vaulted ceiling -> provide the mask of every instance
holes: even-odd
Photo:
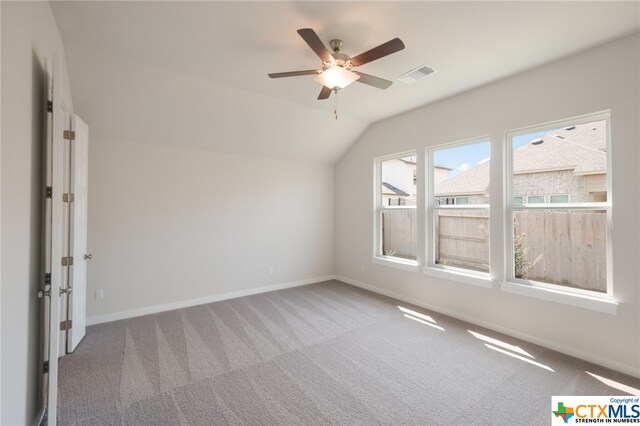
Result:
[[[65,44],[76,112],[91,125],[92,135],[106,141],[156,144],[331,164],[337,161],[366,128],[373,122],[540,65],[639,30],[638,2],[195,2],[55,2],[51,4]],[[403,39],[407,49],[361,67],[360,71],[392,80],[425,63],[438,71],[411,86],[398,81],[385,91],[354,83],[337,96],[339,119],[333,119],[335,97],[322,101],[315,100],[321,87],[309,76],[270,80],[267,73],[318,68],[321,62],[295,31],[307,27],[313,28],[326,44],[335,37],[344,40],[343,52],[353,56],[395,37]]]

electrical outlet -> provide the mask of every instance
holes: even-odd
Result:
[[[95,299],[98,300],[103,299],[104,295],[104,293],[103,289],[99,289],[95,290]]]

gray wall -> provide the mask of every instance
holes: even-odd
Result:
[[[377,123],[368,130],[336,166],[336,273],[351,282],[369,286],[440,311],[534,341],[559,350],[640,376],[640,336],[637,328],[640,321],[639,254],[638,200],[639,92],[639,63],[640,37],[636,34],[532,70]],[[620,304],[616,315],[609,314],[502,291],[500,283],[505,279],[505,258],[498,244],[491,254],[494,282],[490,289],[442,278],[398,269],[372,263],[373,231],[373,162],[375,157],[412,150],[422,154],[427,147],[488,135],[492,141],[492,199],[491,236],[492,241],[503,241],[505,212],[500,208],[504,195],[501,184],[506,131],[601,111],[611,109],[611,139],[613,193],[613,296]],[[418,259],[424,260],[424,212],[418,202]],[[419,163],[418,184],[424,189],[425,178]]]
[[[39,393],[40,369],[40,303],[36,296],[40,286],[42,187],[42,150],[46,94],[45,59],[59,54],[64,59],[63,44],[48,2],[1,2],[1,88],[1,212],[1,328],[1,397],[2,415],[0,423],[4,425],[26,425],[38,420],[42,406]],[[63,62],[63,97],[67,106],[72,107],[66,67]]]
[[[334,222],[333,217],[333,166],[109,140],[102,139],[95,131],[91,136],[89,190],[89,249],[94,256],[88,267],[88,297],[87,314],[91,323],[147,312],[165,304],[174,307],[185,301],[203,302],[219,296],[258,288],[304,281],[320,280],[333,273]],[[95,289],[104,289],[104,299],[94,300]]]

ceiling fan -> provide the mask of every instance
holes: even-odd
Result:
[[[313,29],[304,28],[297,31],[303,39],[322,60],[322,68],[318,69],[275,73],[267,74],[271,78],[278,78],[311,75],[316,75],[314,80],[324,85],[317,99],[321,100],[329,98],[332,91],[337,91],[356,81],[381,89],[386,89],[392,85],[391,81],[353,70],[358,67],[406,48],[404,44],[398,37],[393,39],[356,56],[351,57],[339,51],[344,43],[338,39],[330,40],[330,46],[333,52],[328,50]]]

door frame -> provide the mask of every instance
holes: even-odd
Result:
[[[54,191],[53,198],[54,206],[58,205],[61,211],[62,223],[54,226],[61,226],[62,233],[60,245],[62,249],[61,258],[72,256],[72,213],[71,202],[63,202],[63,194],[71,193],[71,184],[72,142],[60,136],[61,149],[60,147],[61,156],[53,156],[51,165],[54,171],[59,170],[61,174],[60,191]],[[59,297],[58,303],[59,323],[69,319],[69,302],[68,291],[72,284],[73,264],[69,266],[61,266],[54,261],[53,265],[62,268],[61,280],[58,291]],[[62,129],[59,134],[72,129],[72,119],[73,115],[63,97],[61,101],[62,121]],[[61,357],[67,354],[67,332],[56,325],[55,329],[58,334],[58,356]]]
[[[61,92],[61,56],[55,56],[50,66],[47,60],[47,70],[50,83],[50,107],[47,121],[51,120],[50,133],[47,129],[45,169],[46,188],[45,193],[45,258],[44,266],[45,274],[49,274],[43,293],[44,305],[43,313],[48,314],[48,321],[43,334],[45,358],[43,365],[43,392],[46,403],[45,410],[49,426],[55,426],[57,419],[57,394],[60,323],[60,288],[64,288],[68,268],[62,265],[62,259],[64,255],[64,208],[62,197],[65,189],[64,182],[64,170],[60,166],[64,160],[64,141],[63,137],[64,123],[63,103]]]

